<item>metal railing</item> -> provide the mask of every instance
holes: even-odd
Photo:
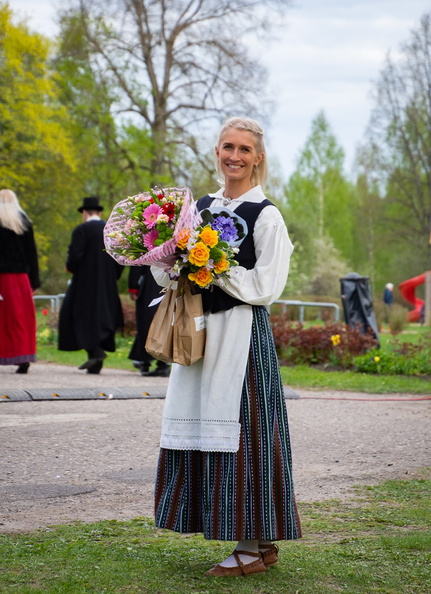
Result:
[[[61,293],[62,294],[52,295],[34,295],[33,298],[35,300],[49,300],[52,313],[58,313],[60,309],[61,304],[61,300],[64,298],[65,294]]]
[[[334,317],[335,321],[339,321],[340,317],[340,308],[337,303],[323,302],[312,302],[296,300],[276,300],[274,304],[282,304],[282,312],[286,314],[287,306],[299,306],[299,321],[302,323],[304,320],[304,308],[309,307],[330,308],[334,310]]]
[[[299,307],[299,321],[304,322],[304,307],[310,307],[329,308],[334,310],[334,317],[335,321],[339,321],[340,317],[340,309],[338,304],[329,302],[314,302],[295,300],[277,300],[273,303],[282,305],[282,312],[286,314],[287,306],[295,306]],[[62,299],[65,297],[65,293],[54,295],[37,295],[33,296],[33,300],[49,300],[52,313],[58,313],[60,309]]]

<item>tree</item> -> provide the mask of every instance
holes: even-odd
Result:
[[[309,181],[314,189],[314,205],[315,219],[314,224],[318,237],[323,238],[325,219],[325,211],[332,192],[341,175],[344,158],[344,151],[338,145],[323,112],[320,112],[312,122],[310,134],[298,160],[297,172],[300,177]]]
[[[418,29],[412,31],[409,41],[401,45],[401,58],[395,62],[389,55],[375,87],[375,104],[368,127],[366,149],[369,155],[364,171],[371,180],[378,184],[383,202],[383,217],[386,248],[394,251],[397,266],[393,267],[397,275],[418,274],[429,266],[429,240],[431,220],[431,13],[422,16]],[[399,267],[402,259],[406,267]]]
[[[355,222],[354,237],[356,248],[353,263],[354,270],[359,270],[362,275],[369,276],[373,283],[376,276],[376,260],[379,250],[379,219],[381,212],[378,190],[370,181],[364,173],[358,176],[356,187],[358,198],[357,209],[355,215]]]
[[[53,64],[58,75],[57,80],[60,100],[70,115],[70,132],[79,155],[81,178],[81,194],[98,194],[106,206],[111,208],[129,193],[136,193],[150,184],[148,162],[151,151],[151,142],[146,131],[139,128],[135,123],[126,121],[115,121],[113,106],[118,97],[115,84],[97,70],[80,18],[75,15],[64,15],[60,22],[60,30],[59,41]]]
[[[0,10],[0,154],[0,178],[3,185],[17,189],[28,188],[34,181],[35,175],[43,169],[46,161],[61,161],[68,167],[74,168],[73,150],[63,126],[67,118],[67,113],[56,100],[56,90],[54,82],[49,72],[48,56],[50,45],[49,41],[40,35],[30,32],[24,23],[13,24],[11,11],[6,3],[0,3]]]
[[[365,276],[369,277],[374,291],[380,295],[380,301],[385,284],[390,281],[396,282],[397,277],[402,278],[403,258],[396,249],[391,248],[388,238],[387,223],[385,219],[385,202],[381,196],[378,180],[373,170],[374,164],[372,152],[368,151],[369,147],[363,147],[357,154],[356,162],[359,169],[356,184],[357,199],[353,235],[353,239],[356,247],[354,257],[352,262],[354,270]]]
[[[350,258],[353,247],[349,241],[352,222],[352,208],[354,203],[353,188],[344,176],[343,168],[344,164],[344,152],[338,143],[323,112],[320,112],[313,121],[311,125],[311,131],[297,161],[297,166],[289,181],[287,189],[289,207],[294,210],[295,215],[293,219],[302,226],[306,226],[310,236],[322,238],[326,232],[331,236],[335,245],[345,257]]]
[[[334,297],[339,297],[340,293],[340,278],[344,276],[348,271],[348,265],[334,245],[332,240],[329,236],[318,238],[314,241],[315,253],[314,269],[313,269],[309,286],[309,290],[311,294],[316,295]]]
[[[179,172],[176,159],[177,149],[185,147],[199,160],[201,153],[197,137],[205,133],[209,118],[220,118],[233,113],[262,114],[271,104],[265,101],[264,83],[265,73],[261,65],[249,56],[244,41],[251,31],[266,32],[288,4],[287,0],[117,0],[69,0],[67,11],[79,12],[88,42],[99,71],[116,83],[119,95],[117,104],[118,114],[128,114],[144,123],[152,143],[152,152],[149,166],[152,183],[167,175],[175,179]]]
[[[302,273],[307,275],[314,291],[319,287],[320,295],[324,283],[316,281],[320,275],[322,246],[327,246],[333,261],[338,260],[337,270],[346,270],[346,261],[351,261],[355,248],[353,240],[354,210],[356,198],[353,186],[345,179],[343,171],[344,153],[332,132],[323,112],[320,112],[312,122],[310,134],[298,158],[296,169],[290,178],[286,188],[287,205],[285,215],[294,239],[301,245],[303,262]]]
[[[47,279],[54,277],[59,267],[56,263],[65,228],[62,205],[66,204],[76,174],[76,154],[68,132],[69,115],[58,100],[57,89],[49,62],[50,42],[42,36],[31,32],[24,22],[14,23],[12,12],[7,3],[0,3],[0,187],[8,187],[16,192],[23,207],[33,220],[40,259],[43,286],[49,290]]]

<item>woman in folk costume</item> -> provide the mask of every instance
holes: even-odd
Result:
[[[228,282],[216,281],[217,286],[203,291],[207,335],[204,358],[188,367],[173,364],[165,402],[155,494],[156,526],[184,533],[202,532],[207,539],[238,541],[234,553],[206,572],[213,576],[237,576],[263,572],[278,561],[278,548],[272,541],[297,539],[302,535],[294,497],[289,429],[283,389],[267,308],[282,292],[286,284],[292,247],[281,213],[264,195],[262,187],[266,179],[267,165],[262,129],[257,122],[248,118],[230,118],[221,129],[215,152],[216,166],[223,188],[197,201],[199,210],[221,207],[246,221],[248,231],[236,254],[239,266],[234,268]],[[151,267],[155,278],[163,287],[169,283],[168,275],[159,268]]]
[[[26,374],[31,363],[36,360],[36,322],[33,293],[40,286],[38,260],[32,225],[28,217],[22,209],[14,192],[8,189],[1,189],[0,194],[0,365],[18,365],[16,373]]]

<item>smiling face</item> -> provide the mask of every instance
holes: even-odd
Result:
[[[215,149],[220,171],[222,172],[225,178],[225,182],[227,186],[233,184],[242,186],[246,192],[252,187],[251,180],[254,165],[259,164],[263,157],[263,153],[258,153],[256,146],[256,141],[254,136],[251,132],[234,128],[227,129],[221,138],[219,144]]]

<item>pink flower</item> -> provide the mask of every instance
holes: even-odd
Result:
[[[156,229],[152,229],[152,230],[145,234],[144,234],[143,238],[143,242],[145,246],[148,250],[150,250],[154,248],[154,242],[159,236],[158,232]]]
[[[157,204],[152,204],[146,208],[143,212],[143,218],[148,229],[152,229],[156,223],[158,216],[162,214],[162,210]]]

